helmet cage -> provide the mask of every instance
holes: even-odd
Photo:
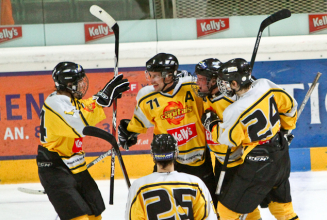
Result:
[[[77,85],[73,84],[71,89],[72,93],[75,93],[77,97],[75,98],[81,99],[86,93],[88,89],[89,85],[89,81],[86,75],[84,77],[76,82]],[[68,86],[67,89],[70,89]]]
[[[231,88],[230,83],[229,81],[225,81],[218,78],[217,79],[217,85],[219,89],[220,92],[225,96],[232,97],[235,93],[235,91]]]

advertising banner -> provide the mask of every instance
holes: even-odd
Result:
[[[34,73],[21,73],[0,75],[1,84],[0,89],[0,160],[25,159],[35,158],[37,146],[39,143],[39,113],[44,102],[48,95],[55,90],[54,83],[51,77],[51,72],[36,72]],[[293,133],[295,137],[290,147],[293,148],[303,148],[327,146],[327,87],[326,83],[327,77],[327,59],[320,59],[318,60],[274,61],[256,62],[253,72],[253,75],[258,78],[266,78],[271,80],[283,88],[296,99],[300,106],[306,94],[318,71],[323,73],[317,85],[305,107]],[[117,124],[123,119],[131,119],[136,103],[136,97],[138,90],[149,84],[144,77],[144,71],[134,68],[125,68],[121,71],[131,84],[129,91],[124,93],[122,98],[118,100]],[[86,70],[90,85],[86,97],[90,97],[104,87],[106,83],[113,77],[113,72],[106,72],[103,70]],[[92,137],[85,137],[83,146],[87,155],[97,155],[111,148],[109,144],[102,140]],[[142,134],[138,136],[138,143],[127,151],[122,150],[122,154],[132,154],[149,153],[153,130],[149,129],[147,134]],[[105,109],[107,118],[101,122],[96,126],[112,133],[112,106]],[[193,74],[195,65],[181,65],[179,69],[185,69]]]
[[[45,100],[55,89],[54,83],[51,76],[51,72],[43,73],[34,72],[36,73],[15,74],[4,76],[0,75],[1,81],[0,94],[0,159],[25,159],[34,158],[39,143],[40,125],[39,113]],[[129,72],[123,72],[125,77],[129,79],[130,85],[130,90],[124,93],[121,99],[118,100],[117,127],[121,119],[131,119],[133,115],[138,90],[147,84],[143,71],[131,71]],[[89,88],[85,98],[89,98],[103,88],[110,79],[114,76],[114,72],[99,72],[86,70],[86,74],[89,80]],[[97,138],[89,137],[85,137],[83,143],[84,149],[88,156],[94,152],[96,156],[99,152],[105,152],[111,148],[110,144]],[[139,135],[138,144],[132,147],[131,151],[137,152],[145,150],[149,150],[149,145],[152,139],[152,128],[148,133]],[[105,108],[107,118],[101,122],[96,126],[112,133],[112,107]]]

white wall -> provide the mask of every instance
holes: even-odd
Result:
[[[172,53],[177,56],[181,64],[194,64],[206,58],[215,57],[222,61],[226,61],[232,58],[241,57],[250,61],[255,42],[255,37],[249,38],[210,39],[178,41],[140,42],[136,43],[121,43],[119,46],[119,67],[143,67],[146,61],[157,53],[162,52]],[[106,68],[114,68],[114,43],[107,44],[78,45],[68,46],[19,47],[9,48],[0,48],[0,73],[9,72],[34,71],[51,70],[58,62],[66,60],[80,63],[85,69]],[[305,35],[301,36],[271,37],[262,36],[256,61],[318,59],[327,58],[327,35]]]

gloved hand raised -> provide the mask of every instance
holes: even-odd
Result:
[[[102,90],[101,90],[95,95],[93,97],[100,106],[105,107],[109,107],[113,104],[112,103],[116,98],[120,98],[121,93],[125,91],[129,90],[129,83],[127,79],[123,79],[123,74],[119,74],[119,75],[110,80],[105,86]]]
[[[130,121],[129,119],[123,119],[120,121],[120,125],[118,127],[118,137],[120,145],[126,150],[128,151],[131,146],[136,144],[137,142],[137,137],[139,134],[140,133],[131,132],[127,130],[128,125]]]
[[[217,114],[214,112],[208,109],[207,109],[203,115],[202,114],[201,121],[203,125],[207,130],[211,132],[214,125],[218,125],[218,122],[222,122],[221,121]]]

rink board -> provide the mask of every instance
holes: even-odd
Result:
[[[35,163],[35,156],[38,143],[38,128],[39,122],[38,113],[45,99],[54,89],[50,71],[2,73],[0,77],[3,86],[0,87],[0,123],[0,183],[25,182],[33,182],[38,181]],[[327,122],[326,106],[327,78],[327,59],[318,59],[316,60],[272,61],[256,62],[253,75],[259,78],[268,78],[281,86],[295,97],[298,103],[301,103],[310,85],[318,71],[323,73],[317,86],[302,113],[294,133],[295,137],[290,147],[290,152],[292,163],[292,171],[326,170]],[[151,128],[147,134],[141,134],[137,145],[132,147],[129,152],[123,152],[127,169],[133,179],[152,172],[153,163],[148,153],[150,144],[152,140],[152,133]],[[118,120],[132,117],[138,90],[147,85],[144,75],[144,68],[139,67],[119,69],[131,81],[131,90],[123,95],[123,98],[118,101]],[[113,76],[113,69],[89,69],[87,72],[91,86],[86,96],[90,96],[103,87],[104,83]],[[86,137],[84,142],[84,146],[88,161],[93,159],[110,148],[109,144],[104,141],[90,137]],[[110,174],[109,158],[107,158],[89,170],[96,179],[108,179]],[[111,124],[112,108],[106,108],[107,119],[96,126],[111,132]],[[185,69],[193,73],[195,64],[190,65],[181,65],[179,69]],[[123,178],[117,161],[116,178]]]
[[[28,183],[39,182],[39,181],[35,159],[29,159],[27,160],[10,160],[0,161],[0,184],[21,183]],[[301,148],[303,149],[296,148],[290,149],[291,165],[291,172],[306,171],[320,171],[327,170],[327,147],[320,147],[318,148]],[[123,155],[123,159],[130,179],[133,179],[150,174],[153,170],[154,163],[148,151],[135,155]],[[89,170],[92,176],[97,180],[103,180],[110,179],[110,170],[111,156],[109,156],[104,159],[93,166]],[[120,179],[124,177],[120,167],[119,162],[116,156],[116,160],[115,178]],[[97,158],[95,157],[86,157],[87,163]],[[213,155],[212,158],[214,162]]]

